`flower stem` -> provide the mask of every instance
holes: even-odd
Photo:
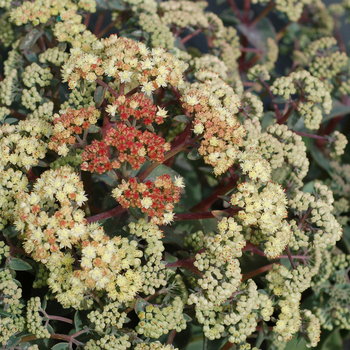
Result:
[[[119,94],[107,84],[98,78],[97,77],[95,81],[100,85],[104,87],[107,87],[107,90],[113,95],[117,98],[119,97]]]
[[[273,267],[274,263],[268,265],[266,265],[249,273],[243,275],[242,282],[248,280],[248,279],[256,276],[260,274],[270,270]]]
[[[187,36],[184,37],[181,41],[182,44],[186,43],[187,41],[191,39],[198,34],[203,31],[203,28],[200,28],[198,29],[192,33],[187,35]]]
[[[88,223],[92,223],[96,222],[110,218],[117,216],[125,212],[127,209],[122,207],[121,205],[117,206],[117,207],[105,212],[89,217],[86,219]]]
[[[275,3],[271,1],[267,7],[255,18],[253,20],[250,24],[251,27],[255,26],[259,21],[263,18],[275,7]]]
[[[296,270],[296,267],[292,256],[290,250],[289,246],[287,245],[285,249],[287,253],[287,255],[291,264],[294,270],[295,268]]]
[[[263,79],[259,79],[261,83],[265,88],[269,95],[272,101],[274,107],[277,120],[277,121],[281,120],[281,118],[280,111],[279,111],[277,103],[273,102],[274,98],[275,98],[271,91],[269,86],[268,85]]]
[[[99,32],[96,36],[99,38],[103,37],[103,36],[109,32],[109,30],[111,30],[117,22],[121,20],[121,16],[120,15],[117,19],[112,22],[105,28]]]

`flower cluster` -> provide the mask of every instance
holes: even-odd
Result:
[[[115,147],[117,154],[117,158],[120,163],[128,162],[133,169],[139,169],[141,165],[145,162],[147,157],[152,162],[162,163],[164,160],[164,152],[170,150],[170,144],[165,142],[165,140],[159,136],[146,130],[143,132],[131,126],[129,127],[124,124],[118,124],[116,128],[110,128],[107,133],[104,139],[106,144]]]
[[[71,110],[69,107],[62,115],[56,114],[53,117],[53,121],[54,125],[53,132],[52,136],[48,145],[48,148],[54,150],[60,155],[66,156],[69,151],[68,145],[71,145],[77,142],[77,138],[76,136],[82,134],[84,129],[85,133],[86,133],[90,126],[95,124],[100,115],[100,111],[93,107],[86,108],[88,109],[83,108],[76,110]]]
[[[184,318],[183,313],[184,304],[180,297],[176,296],[170,305],[164,307],[160,307],[156,305],[151,304],[146,306],[144,311],[139,312],[138,316],[140,320],[136,329],[137,333],[142,334],[153,339],[157,339],[164,334],[167,334],[171,330],[175,329],[178,333],[187,328],[186,327],[186,322]]]
[[[141,219],[136,223],[129,223],[128,228],[130,234],[147,241],[147,247],[144,251],[144,258],[146,262],[141,265],[139,269],[143,281],[142,288],[142,292],[150,295],[155,293],[155,288],[158,288],[167,284],[165,267],[165,264],[161,262],[162,258],[162,254],[165,249],[162,241],[163,233],[157,226],[142,219]]]
[[[0,170],[0,229],[3,229],[8,223],[12,223],[15,219],[14,212],[15,203],[15,199],[19,192],[27,190],[28,180],[26,176],[20,171],[15,171],[11,168],[7,170]]]
[[[186,64],[161,48],[155,48],[151,51],[142,43],[134,41],[130,39],[113,35],[109,38],[94,43],[91,49],[91,53],[85,53],[81,49],[77,48],[72,49],[70,57],[66,63],[62,66],[62,73],[64,81],[68,81],[70,88],[75,88],[80,79],[86,80],[90,83],[95,81],[99,77],[105,75],[113,78],[122,83],[130,83],[130,89],[141,84],[141,91],[148,95],[152,94],[153,91],[161,87],[165,87],[169,84],[175,86],[179,86],[184,83],[182,75],[184,70],[187,68]]]
[[[50,85],[50,82],[53,77],[54,76],[50,73],[50,69],[49,67],[43,68],[41,67],[36,63],[35,62],[28,66],[27,66],[22,74],[23,83],[28,87],[31,87],[37,84],[41,87],[45,86]]]
[[[27,306],[27,311],[26,318],[28,330],[33,334],[39,339],[42,338],[50,338],[50,334],[48,330],[45,326],[42,325],[43,321],[43,317],[39,314],[42,312],[40,298],[38,297],[33,297],[28,301]]]
[[[16,166],[23,167],[28,170],[30,167],[38,164],[39,160],[45,157],[47,145],[47,138],[52,134],[52,128],[50,124],[43,120],[34,117],[20,122],[17,126],[5,124],[0,127],[0,148],[2,152],[2,156],[0,160],[0,168],[3,169],[11,164]]]
[[[111,104],[107,106],[106,111],[109,115],[113,117],[118,113],[120,120],[127,121],[138,120],[142,119],[142,122],[146,125],[150,125],[154,122],[158,124],[163,123],[163,119],[167,117],[167,112],[163,109],[158,106],[158,111],[156,106],[153,104],[151,99],[147,98],[144,93],[137,93],[129,97],[125,97],[125,95],[120,96]]]
[[[321,80],[311,75],[311,73],[303,69],[302,71],[294,72],[287,77],[283,77],[276,79],[271,88],[272,93],[284,97],[285,99],[289,99],[291,95],[298,93],[300,96],[296,104],[298,112],[305,118],[305,126],[309,129],[318,129],[322,120],[322,111],[318,106],[322,107],[325,113],[329,114],[332,106],[332,102],[330,94]]]
[[[5,315],[2,314],[0,318],[0,344],[4,347],[12,336],[14,336],[24,330],[25,326],[25,320],[21,313],[24,306],[20,301],[22,294],[22,289],[18,286],[18,282],[13,278],[9,269],[5,268],[0,270],[0,306],[4,309]]]
[[[193,113],[195,118],[193,124],[195,134],[203,135],[201,146],[198,150],[201,155],[204,156],[204,161],[213,166],[215,175],[219,175],[225,172],[228,168],[234,164],[238,154],[238,147],[243,144],[244,129],[237,119],[234,115],[238,113],[240,105],[240,100],[230,87],[225,84],[219,77],[214,75],[213,80],[208,80],[204,83],[194,83],[190,85],[185,90],[182,98],[183,106],[189,113]]]
[[[336,242],[342,237],[342,228],[332,213],[333,208],[332,204],[334,201],[332,193],[326,186],[316,181],[314,185],[315,192],[315,196],[305,193],[298,191],[295,196],[289,200],[289,205],[291,209],[293,209],[296,215],[304,218],[302,225],[298,225],[300,230],[307,230],[312,232],[312,242],[315,247],[324,250],[330,245],[334,246]],[[304,236],[299,235],[299,239],[303,239]]]
[[[126,182],[124,179],[121,184],[112,191],[112,196],[125,208],[139,208],[143,212],[150,216],[152,223],[165,225],[171,223],[174,217],[173,208],[174,210],[174,204],[179,202],[181,189],[184,185],[182,177],[175,178],[174,183],[169,174],[163,174],[165,175],[157,176],[153,183],[150,179],[144,183],[138,183],[137,178],[131,178]]]
[[[241,232],[242,229],[233,218],[223,218],[218,224],[219,234],[212,232],[206,235],[201,231],[191,234],[186,240],[186,244],[194,247],[195,251],[197,251],[193,265],[197,268],[199,277],[196,282],[196,292],[189,295],[188,304],[195,304],[197,318],[205,311],[209,312],[227,300],[238,288],[241,282],[241,272],[238,259],[242,254],[242,250],[246,243]],[[203,316],[199,318],[201,323],[203,323]]]
[[[249,238],[252,243],[257,244],[264,242],[265,248],[265,254],[271,258],[275,258],[282,253],[289,241],[291,234],[290,227],[285,219],[287,215],[287,211],[286,207],[287,201],[284,191],[280,185],[275,183],[269,182],[262,188],[253,182],[243,182],[236,187],[238,191],[231,196],[231,204],[237,206],[242,209],[238,213],[238,217],[244,226],[248,227],[255,226],[254,232]]]

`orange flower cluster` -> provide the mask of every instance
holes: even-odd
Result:
[[[164,160],[164,152],[170,150],[170,144],[165,142],[165,140],[157,135],[148,131],[143,132],[131,126],[129,127],[124,124],[120,124],[115,128],[110,128],[102,141],[94,140],[91,145],[86,146],[82,156],[84,162],[81,167],[81,170],[93,172],[95,171],[101,174],[107,171],[120,168],[121,163],[128,162],[136,171],[146,160],[146,156],[152,161],[162,163]],[[115,148],[114,159],[110,161],[108,145]]]
[[[96,123],[100,115],[100,111],[91,106],[87,109],[83,108],[78,110],[67,109],[63,115],[56,114],[53,116],[54,128],[52,136],[50,141],[47,147],[63,155],[67,155],[68,151],[67,144],[72,144],[76,143],[76,135],[80,134],[85,130],[89,129],[90,126]]]
[[[107,144],[103,141],[93,140],[91,145],[86,146],[84,151],[82,155],[82,160],[85,162],[81,164],[81,170],[86,171],[90,171],[91,173],[96,172],[100,174],[109,171],[113,169],[119,169],[121,165],[119,161],[115,160],[111,161],[109,157],[109,149]]]
[[[165,110],[159,109],[157,112],[157,107],[153,104],[151,99],[147,98],[144,93],[136,93],[130,97],[120,96],[114,101],[112,105],[108,106],[106,110],[109,114],[115,115],[116,111],[120,113],[120,119],[125,121],[132,117],[137,120],[143,119],[143,123],[146,125],[151,125],[153,121],[158,124],[163,123],[163,119],[167,116]]]
[[[155,178],[157,179],[153,182],[149,180],[145,183],[138,183],[137,178],[130,178],[127,183],[124,179],[118,187],[113,190],[112,195],[124,208],[135,207],[139,208],[145,213],[152,218],[150,222],[157,224],[167,224],[173,221],[174,213],[173,215],[174,203],[179,203],[181,188],[184,185],[177,178],[173,184],[170,175],[165,174]]]

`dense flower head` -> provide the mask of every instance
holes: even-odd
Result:
[[[292,72],[289,76],[276,79],[271,88],[272,93],[278,95],[282,96],[286,99],[289,99],[291,94],[292,95],[299,93],[301,96],[297,103],[297,110],[305,119],[305,126],[309,129],[318,129],[322,120],[322,111],[319,107],[320,105],[326,114],[329,114],[332,107],[332,100],[330,94],[325,85],[319,78],[315,77],[309,72],[305,70],[296,72]]]
[[[194,118],[193,127],[194,133],[199,135],[203,134],[203,138],[198,152],[203,156],[206,163],[213,166],[215,175],[219,175],[225,172],[236,161],[238,154],[238,146],[242,146],[243,140],[244,128],[239,122],[234,114],[238,113],[240,105],[240,98],[217,76],[211,80],[208,80],[204,83],[194,83],[188,86],[185,90],[182,98],[183,106],[189,113],[194,114]]]
[[[315,195],[311,195],[310,193],[303,193],[302,191],[298,191],[295,196],[289,200],[289,205],[294,211],[296,215],[304,217],[304,224],[299,226],[299,230],[312,232],[312,245],[321,249],[325,249],[329,245],[333,245],[342,237],[342,228],[332,213],[333,208],[332,204],[334,200],[332,193],[328,188],[328,187],[318,182],[314,183]],[[304,239],[303,238],[302,234],[298,238],[298,240]]]
[[[138,316],[140,320],[136,329],[137,333],[142,334],[153,339],[157,339],[164,334],[166,334],[171,330],[175,329],[176,331],[180,332],[186,328],[186,322],[183,313],[184,304],[180,297],[176,296],[172,302],[168,306],[164,307],[160,307],[156,305],[151,304],[146,306],[144,311],[139,312]]]
[[[88,109],[82,108],[77,110],[73,110],[69,108],[61,114],[55,114],[53,117],[53,121],[54,125],[53,132],[51,139],[48,145],[49,149],[55,150],[59,154],[65,156],[68,154],[69,150],[68,145],[71,145],[77,142],[76,135],[79,135],[83,133],[83,129],[86,133],[90,126],[95,124],[100,115],[100,111],[93,107],[86,108]]]
[[[69,247],[70,248],[86,234],[86,222],[84,218],[84,212],[76,207],[82,205],[87,199],[81,183],[77,174],[72,172],[72,168],[65,166],[57,170],[49,170],[43,173],[34,185],[33,191],[29,193],[22,192],[18,195],[16,209],[17,218],[15,222],[16,228],[24,234],[24,249],[36,260],[46,264],[52,252],[60,252],[61,248]],[[55,209],[53,214],[51,208]]]
[[[19,193],[23,191],[27,191],[28,180],[26,176],[20,171],[16,171],[11,168],[7,170],[0,170],[0,229],[2,229],[9,223],[13,222],[15,218],[14,214],[14,210],[16,197]]]
[[[255,226],[254,234],[251,234],[250,239],[252,243],[257,244],[264,242],[265,248],[265,252],[269,257],[274,258],[281,254],[291,238],[291,231],[285,219],[287,215],[287,208],[286,210],[287,199],[283,189],[279,184],[269,182],[263,187],[253,182],[243,182],[236,187],[238,191],[231,196],[231,204],[242,208],[238,212],[238,217],[242,224],[247,227]]]
[[[123,95],[119,96],[113,103],[106,108],[106,112],[113,117],[117,114],[120,114],[119,118],[124,121],[128,120],[131,121],[132,119],[139,120],[141,119],[145,125],[150,125],[154,122],[158,124],[163,123],[163,119],[167,117],[167,112],[163,109],[153,104],[151,99],[147,98],[144,93],[136,93],[130,97],[126,97]]]
[[[173,208],[174,210],[174,204],[179,202],[181,189],[184,185],[181,177],[179,177],[173,182],[169,174],[163,174],[165,175],[157,176],[153,183],[150,179],[144,183],[138,183],[137,178],[131,178],[126,182],[124,179],[121,184],[112,191],[112,196],[125,208],[139,208],[143,212],[150,216],[152,223],[165,225],[171,223],[174,217]]]
[[[6,312],[1,315],[0,320],[1,333],[0,334],[0,344],[5,347],[9,339],[19,333],[23,331],[25,327],[25,320],[22,314],[22,309],[24,306],[20,301],[22,294],[22,290],[19,286],[17,282],[13,277],[9,268],[2,268],[0,271],[0,304],[4,311]]]
[[[77,48],[72,49],[70,57],[66,63],[62,66],[62,74],[65,81],[68,81],[70,88],[75,88],[79,80],[83,79],[93,83],[99,77],[105,75],[113,78],[122,83],[129,83],[131,89],[141,84],[141,91],[147,95],[151,95],[153,91],[161,87],[166,87],[168,83],[174,86],[179,86],[184,83],[182,75],[184,70],[187,68],[186,64],[161,48],[155,48],[151,51],[142,43],[133,41],[132,39],[111,35],[109,38],[96,42],[92,47],[89,53],[85,53],[81,49]]]
[[[0,127],[0,147],[2,155],[0,159],[0,169],[4,169],[10,165],[14,166],[23,167],[27,170],[32,166],[37,165],[40,159],[45,157],[47,146],[47,138],[52,134],[52,129],[51,124],[41,119],[33,117],[23,121],[20,121],[18,125],[13,125],[5,124]]]

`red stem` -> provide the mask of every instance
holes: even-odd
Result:
[[[277,120],[278,122],[281,118],[281,117],[279,109],[277,103],[273,102],[273,101],[275,98],[271,91],[269,86],[268,85],[263,79],[259,79],[261,83],[265,88],[269,95],[272,101],[274,107]]]
[[[210,207],[218,198],[218,196],[223,195],[224,195],[231,190],[235,188],[239,177],[238,176],[237,174],[234,174],[231,180],[228,184],[222,186],[214,190],[212,194],[207,198],[200,203],[193,207],[190,211],[195,213],[198,212],[206,212]]]
[[[88,223],[92,223],[96,222],[110,218],[114,217],[123,213],[128,209],[124,208],[121,205],[117,206],[117,207],[105,212],[89,217],[86,219]]]
[[[249,273],[243,275],[242,282],[248,280],[248,279],[256,276],[260,274],[270,270],[273,267],[274,263],[268,265],[266,265]]]
[[[235,0],[227,0],[235,15],[242,21],[243,21],[243,18],[240,12],[240,11],[234,1]]]
[[[94,35],[96,35],[97,37],[97,35],[100,31],[104,20],[105,12],[106,11],[101,11],[98,16],[98,17],[95,27],[94,31]]]
[[[96,35],[99,38],[103,37],[104,35],[108,33],[108,31],[112,29],[117,22],[121,19],[121,16],[118,17],[118,18],[109,24],[109,25]]]
[[[98,78],[97,77],[95,81],[100,85],[104,87],[107,87],[107,89],[111,94],[117,98],[119,97],[119,94],[107,84]]]
[[[267,7],[255,18],[253,20],[250,24],[251,27],[255,26],[259,21],[263,18],[275,7],[275,3],[271,1]]]
[[[311,134],[306,133],[292,130],[295,133],[301,136],[303,136],[316,139],[321,140],[325,140],[325,141],[329,140],[329,138],[324,136],[322,136]]]
[[[184,44],[189,40],[191,39],[198,34],[203,31],[203,28],[200,28],[198,29],[194,32],[186,36],[182,39],[181,38],[181,43]]]
[[[291,264],[294,270],[295,268],[296,270],[296,267],[292,256],[290,250],[289,246],[287,245],[285,249],[287,253],[287,255]]]

